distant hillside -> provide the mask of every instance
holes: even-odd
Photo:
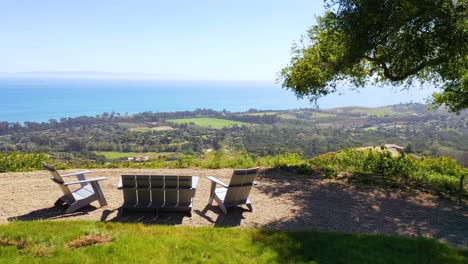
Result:
[[[464,166],[468,166],[468,112],[464,111],[458,115],[448,112],[443,109],[428,111],[425,104],[399,104],[376,108],[348,107],[320,110],[307,108],[292,110],[260,110],[252,109],[246,112],[215,111],[208,109],[200,109],[193,111],[164,112],[159,113],[147,112],[129,115],[112,112],[92,117],[84,116],[73,118],[64,118],[41,123],[35,122],[16,123],[0,122],[0,151],[44,152],[64,162],[89,161],[102,163],[115,161],[111,157],[147,156],[151,159],[176,159],[182,155],[203,156],[209,151],[225,149],[244,151],[256,156],[276,155],[286,153],[297,153],[309,157],[350,147],[373,146],[380,146],[384,144],[397,144],[417,154],[429,156],[447,156],[455,158]]]

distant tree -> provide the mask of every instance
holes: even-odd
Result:
[[[375,83],[410,86],[416,80],[422,83],[427,82],[439,88],[440,92],[434,93],[431,102],[434,106],[447,105],[451,111],[457,112],[468,107],[468,57],[467,0],[325,0],[326,13],[317,18],[317,23],[307,31],[307,37],[293,47],[290,64],[279,72],[279,78],[284,88],[291,89],[300,97],[307,97],[316,103],[318,98],[337,91],[337,85],[347,83],[358,88],[368,83]]]
[[[404,152],[407,153],[412,153],[413,151],[411,144],[409,144],[404,148]]]
[[[80,152],[80,151],[84,150],[85,146],[86,146],[86,142],[82,139],[75,138],[77,139],[70,139],[66,148],[67,151],[73,151]]]

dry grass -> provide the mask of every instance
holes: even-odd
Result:
[[[3,237],[0,236],[0,247],[5,246],[15,246],[19,249],[24,249],[27,245],[28,244],[26,240],[22,239],[14,239]]]
[[[89,234],[91,235],[86,235],[79,238],[73,240],[68,243],[68,247],[72,249],[76,249],[82,247],[97,244],[106,244],[110,242],[111,241],[111,237],[107,235],[103,234]]]

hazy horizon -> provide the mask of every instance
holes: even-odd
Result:
[[[0,107],[0,121],[18,122],[31,121],[46,121],[52,118],[73,117],[85,115],[92,116],[105,112],[134,113],[149,111],[158,112],[190,111],[200,108],[238,112],[250,109],[269,110],[281,110],[316,107],[306,99],[298,99],[291,90],[282,89],[280,85],[267,82],[236,81],[176,80],[164,80],[146,79],[132,80],[118,79],[22,78],[0,78],[0,92],[2,96],[2,103]],[[339,91],[345,95],[335,94],[319,99],[318,104],[321,109],[350,106],[376,107],[408,102],[421,103],[433,92],[432,87],[424,90],[414,89],[400,91],[396,88],[386,87],[369,87],[358,90],[352,90],[342,87]]]

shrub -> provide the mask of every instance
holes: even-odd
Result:
[[[43,163],[48,160],[48,156],[43,153],[26,153],[13,152],[9,153],[0,153],[0,172],[11,172],[30,171],[35,170],[42,169]]]

